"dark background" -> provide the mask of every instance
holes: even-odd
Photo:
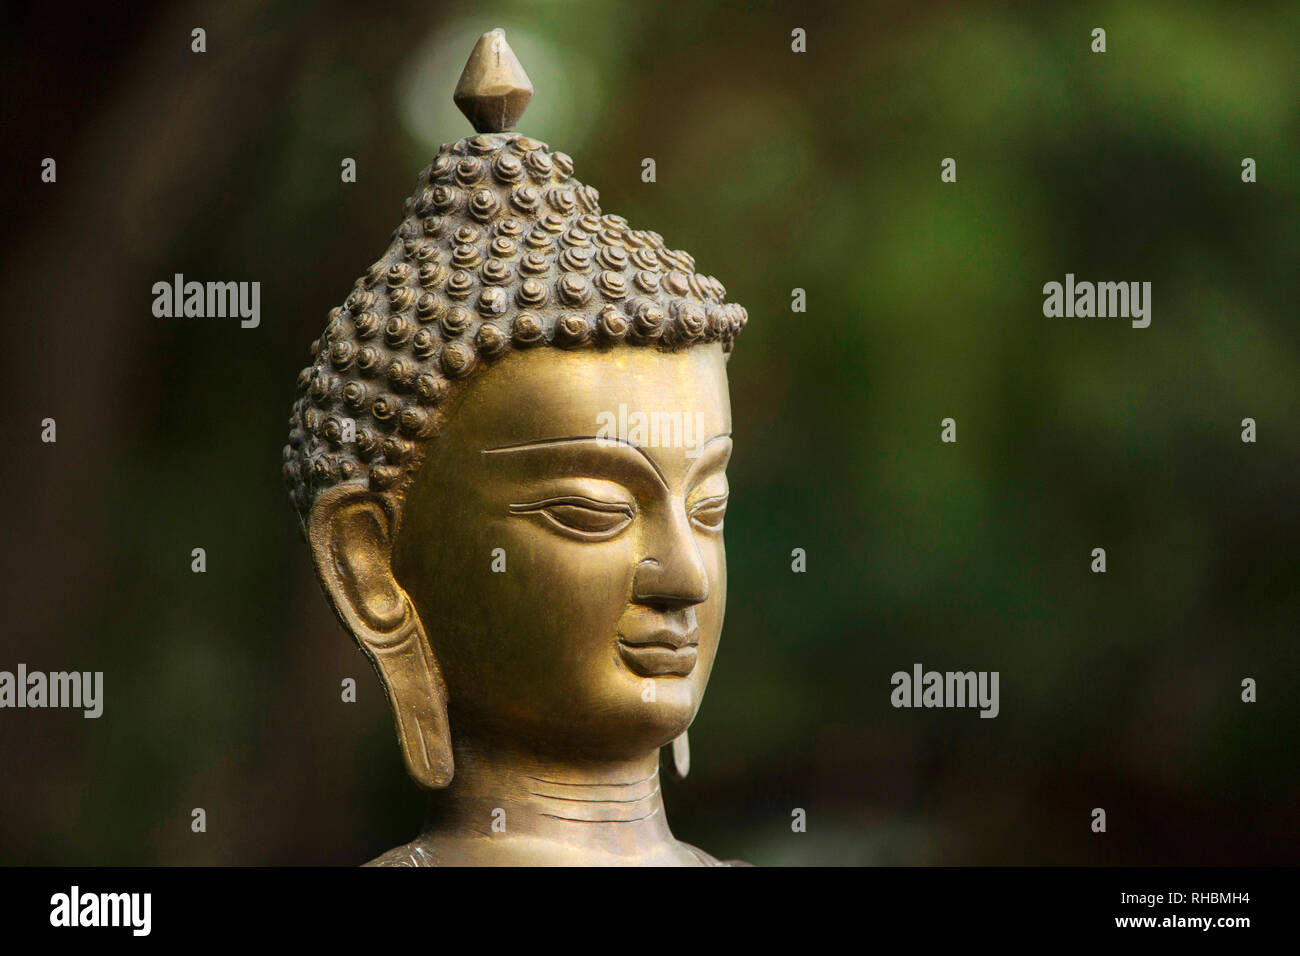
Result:
[[[450,94],[476,35],[501,25],[538,89],[519,129],[569,153],[605,207],[691,253],[752,316],[730,365],[736,438],[728,529],[730,604],[721,655],[693,736],[694,772],[666,797],[675,834],[716,854],[761,863],[1294,863],[1299,860],[1297,508],[1300,7],[1293,3],[866,4],[638,3],[206,3],[7,6],[3,15],[3,396],[7,441],[0,463],[5,520],[0,669],[104,670],[106,712],[0,710],[0,864],[358,863],[416,834],[424,801],[405,775],[378,683],[319,595],[279,474],[295,377],[331,309],[385,246],[418,173],[442,143],[470,133]],[[1001,715],[891,708],[889,675],[912,666],[1000,671]],[[1152,323],[1043,317],[1041,286],[1070,272],[1080,279],[1152,281]],[[261,281],[262,321],[154,318],[151,286],[179,272],[198,280]],[[360,702],[340,703],[340,680],[358,678]],[[939,421],[957,419],[959,443],[939,442]],[[1108,573],[1089,573],[1092,548],[1107,548]],[[341,158],[357,159],[358,183],[340,183]],[[207,574],[190,573],[191,548],[207,549]],[[957,158],[958,183],[940,183],[942,158]],[[57,158],[57,184],[39,182],[43,157]],[[1090,832],[1091,808],[1107,809],[1109,832]],[[206,28],[208,53],[190,53],[192,27]],[[190,832],[191,808],[207,809],[208,833]],[[807,289],[808,313],[791,313],[791,288]],[[790,52],[792,28],[808,30],[808,53]],[[40,443],[43,418],[57,419],[58,444]],[[808,833],[790,832],[792,808],[808,810]],[[640,182],[641,158],[657,159],[658,182]],[[1240,442],[1245,416],[1258,420],[1259,443]],[[1240,702],[1246,676],[1259,681],[1259,703]],[[1244,156],[1258,161],[1258,183],[1240,181]],[[1107,29],[1108,53],[1089,52],[1096,26]],[[790,572],[794,547],[807,549],[807,573]]]

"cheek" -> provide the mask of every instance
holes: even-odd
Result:
[[[708,600],[697,607],[696,611],[701,633],[702,664],[711,665],[719,644],[725,612],[727,585],[727,572],[724,546],[720,535],[710,540],[700,542],[700,551],[708,572],[710,588]],[[702,674],[707,677],[708,670],[705,666]]]
[[[503,638],[521,643],[517,649],[527,657],[546,657],[548,661],[577,666],[597,655],[607,659],[616,637],[616,625],[628,603],[635,560],[635,540],[630,534],[605,542],[578,542],[544,528],[540,516],[513,516],[492,524],[507,553],[507,571],[496,584],[494,598],[484,607],[493,628]]]

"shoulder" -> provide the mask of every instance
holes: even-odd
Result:
[[[391,849],[365,864],[366,867],[426,867],[437,866],[438,862],[426,848],[417,841],[413,842]]]
[[[749,867],[753,865],[739,860],[720,860],[708,853],[692,845],[679,841],[680,845],[697,858],[702,866],[715,867]]]

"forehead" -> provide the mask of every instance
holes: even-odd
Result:
[[[711,343],[671,353],[640,347],[617,347],[607,351],[543,349],[515,351],[469,382],[443,431],[449,443],[477,445],[479,449],[553,438],[596,436],[607,422],[642,415],[690,416],[700,427],[700,440],[731,432],[731,420],[725,365],[720,345]]]

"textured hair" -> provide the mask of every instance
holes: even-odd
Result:
[[[365,481],[374,490],[401,496],[421,462],[425,444],[442,426],[442,406],[456,384],[511,350],[547,346],[574,349],[637,345],[668,351],[719,341],[727,358],[748,314],[741,305],[724,302],[725,290],[716,278],[699,274],[689,253],[666,249],[659,233],[631,229],[623,217],[601,214],[596,190],[574,179],[571,158],[517,133],[480,134],[445,146],[422,173],[387,252],[354,285],[343,306],[332,310],[324,334],[311,345],[312,363],[300,372],[282,471],[303,526],[319,494],[336,484]]]

